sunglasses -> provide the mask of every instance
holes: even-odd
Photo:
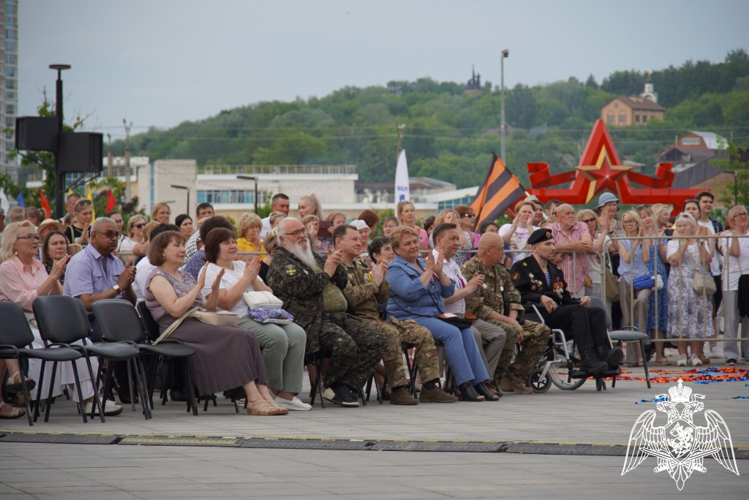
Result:
[[[468,214],[463,215],[464,218],[475,218],[476,215],[472,213]]]
[[[585,219],[581,221],[585,223],[587,224],[593,222],[597,221],[593,218],[589,218],[591,219]]]
[[[142,229],[146,224],[144,223],[141,223],[137,224],[133,224],[132,228],[133,227],[135,228]]]

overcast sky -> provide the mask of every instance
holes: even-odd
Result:
[[[122,119],[134,122],[134,133],[150,125],[166,127],[215,115],[221,110],[266,100],[290,100],[325,95],[344,86],[365,86],[428,76],[441,81],[467,81],[473,63],[484,80],[500,83],[500,51],[508,47],[511,56],[505,62],[505,85],[511,87],[519,82],[530,85],[576,77],[583,80],[592,73],[599,82],[614,70],[630,69],[647,70],[682,64],[687,59],[721,62],[729,50],[749,47],[749,0],[630,0],[622,2],[603,2],[599,0],[469,1],[420,0],[332,1],[129,0],[112,2],[97,0],[19,0],[19,115],[34,114],[45,86],[53,98],[55,73],[47,68],[50,63],[69,63],[73,69],[64,72],[66,120],[74,113],[89,115],[86,128],[123,136]]]

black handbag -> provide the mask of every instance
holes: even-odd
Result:
[[[456,315],[447,317],[443,315],[439,315],[435,317],[440,320],[458,328],[462,330],[470,328],[472,326],[472,322],[469,320]]]

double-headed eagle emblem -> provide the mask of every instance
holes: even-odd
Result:
[[[667,425],[657,427],[653,425],[657,415],[655,410],[649,410],[642,413],[633,426],[629,440],[622,475],[636,468],[649,456],[657,457],[657,465],[653,472],[667,471],[675,481],[678,489],[682,490],[685,482],[694,471],[706,472],[703,462],[703,458],[711,456],[726,469],[739,475],[730,433],[725,421],[718,413],[710,409],[703,412],[708,426],[696,426],[693,421],[693,414],[703,411],[704,404],[698,399],[705,399],[704,395],[692,393],[691,388],[683,386],[681,378],[676,386],[670,387],[668,395],[659,395],[657,399],[666,399],[657,403],[657,410],[667,413]]]

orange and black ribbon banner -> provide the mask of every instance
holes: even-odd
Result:
[[[479,230],[485,222],[494,222],[500,215],[513,206],[525,196],[525,191],[518,180],[509,170],[500,158],[494,152],[484,181],[479,187],[475,198],[471,205],[472,210],[476,213],[475,230]]]

